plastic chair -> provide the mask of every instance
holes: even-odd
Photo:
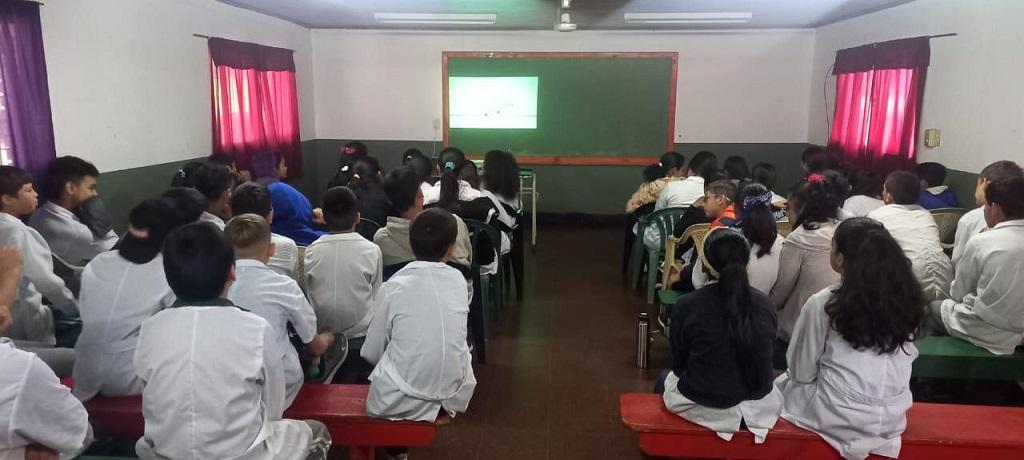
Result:
[[[662,267],[662,288],[658,293],[660,306],[658,320],[667,338],[669,333],[668,324],[667,306],[674,305],[682,294],[671,289],[671,277],[675,268],[676,250],[682,242],[692,239],[696,248],[702,248],[704,239],[710,230],[710,224],[693,224],[686,229],[679,239],[671,235],[666,241],[664,259]]]
[[[362,236],[368,240],[372,242],[374,238],[375,233],[381,228],[381,224],[365,218],[361,218],[359,223],[357,224],[356,231]]]
[[[777,233],[784,238],[785,238],[792,232],[793,228],[792,223],[788,221],[777,221]]]
[[[647,252],[647,262],[646,266],[648,275],[647,279],[646,300],[648,304],[653,304],[658,278],[657,274],[660,262],[664,252],[664,244],[669,236],[673,235],[675,227],[684,213],[690,208],[686,207],[674,207],[658,210],[641,219],[638,228],[637,238],[634,245],[640,245]],[[653,226],[657,230],[659,245],[657,249],[647,248],[644,242],[644,236],[648,228]],[[639,269],[635,275],[639,279]]]
[[[495,260],[497,264],[497,272],[492,275],[480,275],[479,257],[473,256],[473,276],[480,276],[481,298],[485,316],[492,319],[496,319],[496,312],[502,308],[504,299],[502,286],[503,270],[504,270],[500,255],[496,255]],[[470,234],[472,245],[475,252],[478,247],[479,238],[483,235],[487,236],[495,250],[499,249],[501,240],[500,232],[493,227],[483,222],[470,219],[464,219]]]
[[[959,221],[965,213],[970,210],[960,208],[943,208],[930,211],[938,227],[940,240],[945,249],[951,249],[955,238],[956,229]]]
[[[76,298],[79,293],[81,285],[81,276],[85,267],[72,264],[51,252],[54,269],[54,273],[65,282],[65,284]]]

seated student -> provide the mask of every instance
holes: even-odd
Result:
[[[331,440],[323,424],[313,421],[281,420],[286,403],[285,379],[274,327],[259,315],[249,312],[227,300],[227,293],[235,278],[234,251],[222,232],[211,223],[197,222],[178,228],[167,237],[163,249],[164,268],[168,283],[178,300],[173,305],[143,322],[134,359],[137,374],[144,383],[142,404],[146,434],[136,443],[136,453],[142,460],[172,458],[285,458],[290,459],[325,458]]]
[[[738,186],[742,183],[748,182],[750,179],[750,173],[746,162],[744,158],[737,156],[730,156],[725,159],[723,166],[727,180],[729,180]]]
[[[174,214],[176,219],[184,224],[198,221],[203,213],[207,208],[207,203],[205,197],[194,188],[186,187],[172,187],[161,194],[161,198],[170,198],[174,205]]]
[[[201,193],[207,200],[207,210],[201,215],[200,220],[206,222],[211,222],[220,229],[224,228],[225,220],[231,217],[230,205],[231,191],[233,183],[233,178],[227,168],[218,164],[205,163],[197,168],[192,175],[192,186]]]
[[[643,170],[644,181],[633,194],[627,202],[625,207],[626,213],[633,213],[642,206],[655,203],[664,187],[669,183],[683,178],[685,158],[676,152],[666,152],[661,157],[658,163],[649,166]]]
[[[240,185],[232,191],[230,205],[233,215],[238,216],[244,214],[254,214],[263,218],[272,225],[274,218],[271,195],[267,187],[255,182],[248,182]],[[295,241],[285,236],[271,233],[271,242],[275,249],[267,264],[270,269],[298,281],[299,275],[299,254]]]
[[[717,173],[717,159],[713,153],[706,151],[701,151],[690,160],[688,174],[685,179],[674,181],[666,185],[659,195],[655,205],[655,210],[676,207],[689,207],[696,201],[704,196],[706,184],[711,182],[708,178]],[[657,230],[651,225],[643,235],[645,245],[649,248],[654,249],[661,247],[663,243],[660,239]]]
[[[18,350],[7,338],[0,338],[0,428],[0,459],[45,459],[74,458],[84,450],[91,441],[91,431],[86,410],[35,353]],[[21,273],[21,261],[18,250],[13,247],[0,247],[0,336],[11,325],[10,318],[3,313],[14,300]]]
[[[29,220],[29,225],[37,231],[46,240],[53,254],[70,264],[79,266],[83,265],[98,255],[111,249],[117,242],[118,238],[114,231],[109,229],[102,235],[96,236],[87,224],[76,215],[87,201],[97,199],[98,195],[96,188],[99,172],[93,164],[74,156],[65,156],[53,160],[46,169],[42,190],[43,196],[47,201],[34,212]]]
[[[438,169],[442,175],[448,171],[454,171],[457,177],[459,175],[459,169],[465,165],[467,161],[461,151],[454,149],[447,149],[439,155]],[[482,197],[481,193],[466,180],[459,178],[458,183],[458,200],[463,201],[470,201]],[[439,180],[437,183],[423,190],[424,200],[424,205],[427,206],[435,203],[440,199],[441,191],[441,183]]]
[[[349,357],[341,374],[354,376],[357,381],[365,378],[372,366],[360,362],[359,352],[374,312],[370,307],[374,297],[378,292],[383,281],[383,260],[380,247],[354,232],[360,218],[355,195],[346,187],[334,187],[326,192],[323,201],[324,216],[330,233],[319,238],[305,250],[305,284],[316,315],[319,329],[343,335],[349,339]]]
[[[227,293],[227,300],[265,319],[273,328],[272,353],[280,362],[284,373],[285,395],[285,407],[290,406],[302,385],[304,377],[297,350],[290,342],[288,336],[288,324],[292,326],[298,338],[307,348],[314,361],[333,343],[334,337],[333,333],[317,334],[317,316],[295,280],[270,269],[267,263],[275,250],[271,237],[270,227],[266,220],[255,214],[240,214],[230,220],[224,230],[224,235],[233,246],[235,254],[235,279]]]
[[[398,217],[388,217],[386,225],[377,231],[373,241],[380,247],[385,267],[408,262],[416,259],[412,249],[409,234],[410,225],[413,219],[423,212],[423,195],[416,172],[409,168],[400,168],[389,173],[384,180],[385,189]],[[471,267],[472,249],[468,229],[460,218],[456,216],[458,235],[451,261],[465,267]]]
[[[720,437],[729,441],[743,423],[754,434],[756,443],[763,442],[768,432],[776,422],[782,402],[780,393],[773,388],[772,349],[776,331],[775,309],[769,296],[749,285],[746,268],[751,249],[742,235],[734,230],[722,227],[708,233],[700,262],[716,281],[681,297],[672,310],[670,339],[673,367],[664,380],[663,400],[668,410],[683,418],[717,432]]]
[[[939,163],[933,162],[926,162],[918,165],[917,170],[917,175],[921,182],[922,189],[917,203],[922,207],[926,209],[954,208],[960,206],[954,191],[944,184],[946,178],[947,170],[945,166]]]
[[[384,189],[382,173],[379,163],[375,158],[367,156],[356,160],[352,163],[353,175],[348,186],[355,195],[358,201],[358,211],[361,219],[367,219],[379,225],[385,225],[388,216],[396,215]]]
[[[762,185],[772,192],[772,197],[771,204],[775,209],[773,213],[780,217],[785,217],[786,198],[775,193],[777,182],[776,168],[772,164],[762,162],[754,165],[751,169],[751,182],[757,183]]]
[[[251,171],[256,181],[266,186],[270,192],[274,217],[271,227],[274,233],[290,238],[299,246],[307,246],[326,233],[314,228],[314,210],[308,199],[300,192],[290,185],[280,181],[287,176],[286,160],[273,152],[259,152],[252,155],[252,167]]]
[[[421,190],[425,190],[433,186],[433,181],[429,180],[434,173],[434,165],[431,159],[421,153],[415,153],[403,159],[403,167],[407,167],[413,170],[420,183]]]
[[[789,215],[793,225],[793,230],[784,241],[780,253],[778,277],[771,294],[779,313],[778,350],[783,350],[789,341],[799,314],[807,299],[820,290],[833,284],[839,280],[839,275],[829,267],[829,257],[832,239],[838,222],[838,212],[845,188],[845,182],[837,172],[829,171],[822,174],[812,174],[789,198]],[[777,353],[776,369],[784,369],[781,353]]]
[[[75,346],[76,358],[74,366],[74,395],[84,402],[99,394],[106,396],[119,396],[141,394],[143,386],[142,381],[137,378],[132,360],[138,339],[141,322],[174,303],[174,296],[166,280],[160,251],[166,235],[175,228],[186,223],[174,217],[174,204],[171,198],[152,198],[144,201],[132,209],[129,216],[130,226],[118,249],[98,255],[86,266],[82,276],[82,288],[79,300],[79,308],[83,323],[83,330]]]
[[[484,164],[484,179],[481,189],[481,194],[491,200],[498,212],[496,226],[502,233],[501,253],[506,254],[511,250],[513,233],[519,224],[517,213],[522,207],[520,196],[520,188],[519,165],[511,153],[499,150],[493,150],[485,153]],[[680,155],[676,158],[681,162],[682,156]]]
[[[864,170],[859,169],[850,173],[849,180],[851,187],[850,195],[845,201],[842,209],[847,215],[855,217],[865,217],[871,212],[885,205],[881,198],[883,189],[883,178],[879,174]]]
[[[10,309],[14,324],[5,334],[12,339],[31,342],[44,347],[55,345],[53,308],[67,315],[77,315],[76,302],[63,280],[54,273],[50,247],[41,235],[34,229],[24,224],[21,219],[34,212],[37,202],[37,194],[33,189],[32,178],[27,172],[12,166],[0,166],[0,246],[15,246],[22,253],[23,269],[19,284],[18,297]],[[44,295],[52,306],[43,303]]]
[[[219,164],[228,168],[234,179],[235,185],[250,181],[251,181],[251,173],[247,170],[238,170],[236,162],[232,155],[221,153],[214,153],[207,158],[207,162],[213,164]]]
[[[337,170],[334,176],[328,183],[328,188],[339,186],[348,186],[353,174],[352,165],[356,160],[369,156],[369,152],[365,143],[358,141],[351,141],[341,148]]]
[[[736,221],[735,207],[732,201],[736,195],[736,186],[729,180],[723,179],[707,183],[705,195],[694,202],[693,206],[687,209],[674,229],[674,236],[681,237],[690,226],[698,224],[709,223],[711,229],[732,226]],[[693,255],[692,241],[685,241],[677,248],[684,265],[680,266],[678,278],[672,274],[673,289],[682,292],[691,292],[697,287],[696,282],[705,283],[706,279],[700,274],[697,260]]]
[[[783,418],[803,428],[816,432],[846,459],[863,459],[872,454],[895,458],[899,456],[902,433],[906,426],[906,412],[913,403],[909,385],[912,363],[918,354],[913,342],[925,314],[925,303],[909,262],[902,254],[897,243],[880,224],[867,218],[852,218],[841,223],[836,230],[830,258],[832,267],[843,276],[838,285],[825,288],[808,299],[794,328],[787,353],[789,369],[775,381],[784,396]]]
[[[995,162],[986,166],[979,174],[975,191],[975,200],[978,207],[964,214],[958,222],[952,254],[952,264],[957,265],[969,240],[978,234],[985,231],[989,228],[984,217],[985,192],[989,183],[1011,177],[1024,177],[1024,172],[1016,162],[1003,160]]]
[[[410,225],[411,246],[417,258],[383,284],[372,308],[374,312],[361,356],[376,366],[370,376],[371,384],[365,407],[369,415],[380,418],[434,422],[441,415],[453,416],[466,410],[476,385],[467,340],[467,318],[469,309],[464,277],[457,271],[444,263],[453,257],[458,233],[457,222],[453,215],[443,209],[432,209],[420,213]]]
[[[926,301],[949,298],[949,288],[953,278],[953,266],[943,251],[937,225],[931,214],[916,204],[920,189],[920,183],[915,174],[905,171],[896,171],[888,175],[884,185],[883,200],[886,205],[871,212],[866,216],[883,224],[910,260],[915,274],[923,290]]]
[[[1024,343],[1024,273],[1020,269],[1024,254],[1024,176],[1001,178],[986,184],[984,214],[989,230],[970,239],[956,266],[956,275],[951,287],[950,299],[932,302],[932,326],[936,331],[962,338],[995,354],[1012,354],[1016,347]]]

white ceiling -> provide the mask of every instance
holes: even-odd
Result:
[[[222,2],[280,18],[311,28],[480,29],[506,29],[551,30],[557,22],[559,0],[217,0]],[[670,29],[811,28],[910,2],[914,0],[573,0],[570,10],[573,21],[582,29]],[[626,25],[623,18],[625,12],[753,12],[752,21],[742,24],[692,24]],[[484,26],[380,25],[373,18],[375,12],[390,13],[497,13],[497,24]]]

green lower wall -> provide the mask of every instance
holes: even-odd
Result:
[[[606,215],[622,214],[625,202],[640,183],[642,167],[590,166],[534,166],[539,194],[538,209],[544,213],[576,213]],[[188,160],[178,161],[103,173],[99,181],[100,192],[109,209],[118,232],[126,230],[129,210],[142,199],[158,195],[166,189],[174,172]],[[699,150],[709,150],[717,154],[720,160],[733,155],[744,157],[751,166],[758,162],[769,162],[776,166],[778,174],[777,192],[782,194],[799,179],[802,172],[799,165],[800,152],[809,144],[702,143],[698,144],[677,144],[675,148],[689,159]],[[340,149],[348,141],[335,139],[319,139],[302,142],[304,177],[293,182],[294,186],[306,194],[316,206],[326,189],[326,185],[335,173]],[[412,141],[365,141],[371,153],[380,160],[386,171],[399,167],[404,149],[415,147],[430,155],[434,150],[431,142]],[[963,207],[974,207],[973,194],[978,174],[950,169],[946,182],[955,192]]]

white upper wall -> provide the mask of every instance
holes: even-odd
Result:
[[[181,160],[210,154],[212,146],[209,58],[206,40],[194,37],[194,33],[294,49],[297,70],[301,135],[303,139],[313,138],[315,111],[310,30],[285,21],[208,0],[60,0],[47,2],[41,8],[42,23],[55,135],[58,155],[76,155],[94,162],[102,172]]]
[[[614,52],[674,51],[680,53],[676,118],[677,142],[768,143],[802,143],[807,141],[808,97],[810,93],[814,30],[788,30],[700,33],[585,31],[562,33],[549,31],[462,32],[419,32],[352,30],[312,30],[314,60],[317,138],[431,141],[442,137],[434,125],[441,117],[441,51],[525,51]]]
[[[921,161],[938,161],[950,168],[976,173],[986,165],[997,160],[1024,158],[1024,111],[1020,108],[1024,97],[1024,87],[1021,83],[1024,67],[1020,46],[1024,41],[1024,0],[919,0],[908,4],[819,28],[817,33],[810,101],[809,133],[811,143],[827,143],[828,134],[824,114],[822,87],[827,84],[829,117],[834,109],[834,78],[825,76],[837,50],[869,43],[916,36],[958,33],[957,37],[939,38],[931,40],[931,60],[926,79],[921,130],[934,128],[942,130],[942,146],[933,149],[919,148]]]

